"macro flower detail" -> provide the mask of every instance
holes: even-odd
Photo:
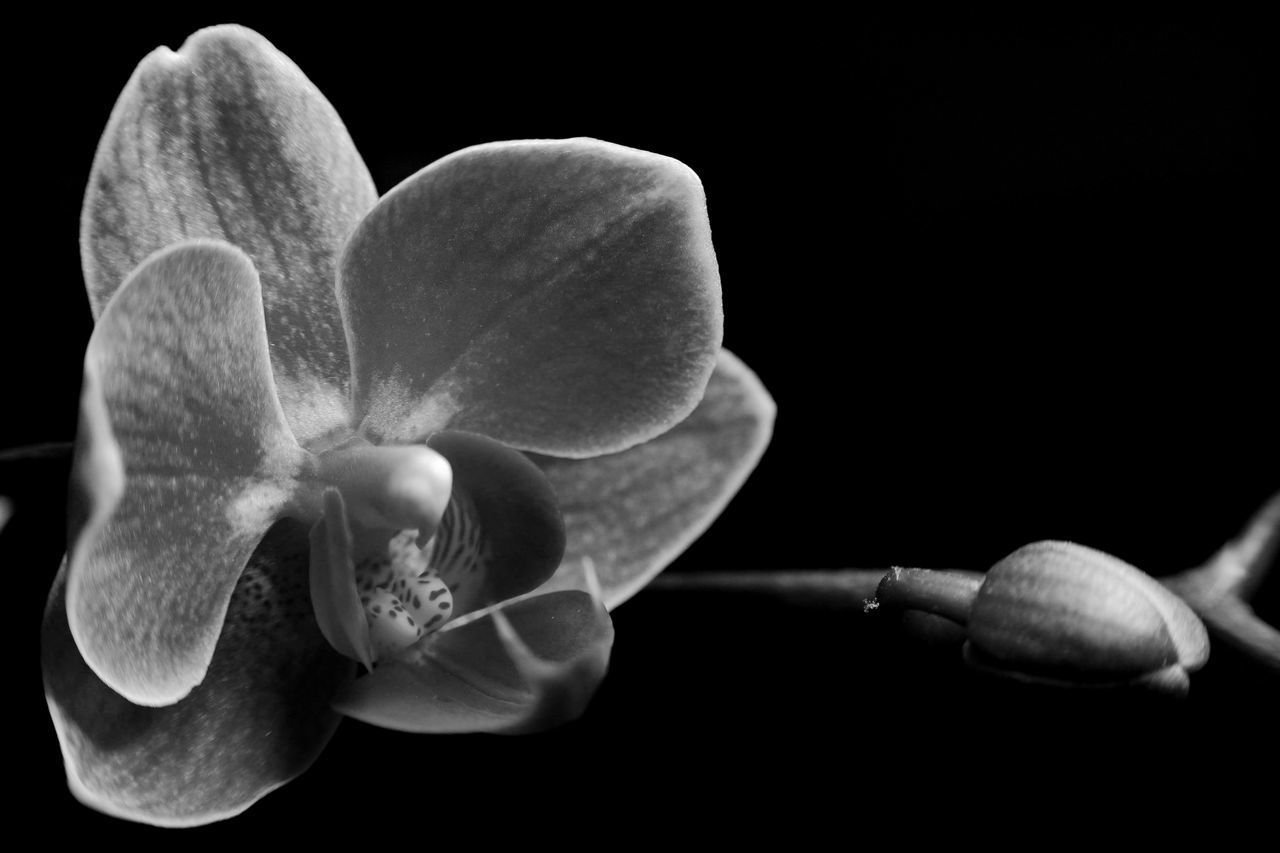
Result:
[[[408,732],[533,732],[580,715],[606,670],[614,632],[607,611],[642,587],[712,521],[760,458],[772,427],[773,404],[751,371],[722,349],[720,285],[700,180],[684,165],[665,157],[590,139],[493,143],[462,150],[427,167],[380,198],[336,112],[294,65],[255,32],[222,26],[195,34],[178,54],[161,48],[141,63],[111,114],[86,191],[81,237],[86,284],[97,321],[86,355],[69,553],[46,607],[42,653],[47,695],[73,794],[107,813],[163,825],[190,825],[232,816],[309,766],[343,715]]]

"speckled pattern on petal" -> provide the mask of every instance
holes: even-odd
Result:
[[[62,748],[72,792],[88,805],[111,814],[155,824],[181,826],[207,822],[239,813],[267,792],[306,769],[330,737],[340,718],[328,706],[333,695],[354,674],[355,664],[333,651],[317,629],[306,583],[307,537],[303,525],[285,520],[270,531],[237,581],[208,672],[202,683],[180,702],[159,709],[133,705],[103,684],[81,659],[66,622],[65,571],[59,574],[46,609],[42,631],[42,662],[48,702]]]

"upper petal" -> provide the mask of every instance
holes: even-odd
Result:
[[[337,291],[352,350],[354,404],[364,432],[377,441],[413,442],[445,427],[481,433],[518,448],[575,458],[622,450],[666,430],[693,410],[713,369],[722,331],[720,287],[701,184],[692,170],[669,158],[594,140],[499,142],[466,149],[432,164],[387,194],[356,229],[341,262]]]
[[[534,457],[559,496],[565,521],[567,542],[564,560],[555,578],[542,589],[586,588],[582,564],[589,559],[600,580],[605,604],[611,609],[629,598],[692,543],[717,517],[757,465],[771,437],[776,408],[772,399],[753,372],[728,351],[723,351],[703,399],[691,416],[659,437],[621,453],[580,460]]]
[[[153,252],[185,238],[217,238],[238,246],[252,258],[261,276],[273,365],[289,422],[304,443],[347,421],[348,355],[333,293],[336,258],[351,230],[377,199],[372,179],[333,107],[289,59],[256,33],[238,26],[220,26],[196,32],[177,53],[161,47],[143,60],[119,98],[100,143],[85,196],[81,230],[82,264],[95,317],[128,274]]]
[[[157,705],[175,701],[203,679],[233,590],[247,559],[292,496],[294,475],[307,460],[289,431],[272,385],[258,282],[248,258],[226,244],[194,242],[163,250],[144,263],[117,293],[95,327],[86,356],[86,375],[99,377],[106,419],[87,418],[81,445],[100,441],[97,431],[109,419],[124,467],[124,490],[117,507],[94,540],[73,555],[67,585],[69,627],[88,665],[111,687],[138,704]]]
[[[306,530],[299,522],[285,521],[274,527],[254,554],[238,582],[205,680],[177,704],[155,709],[133,705],[103,683],[81,659],[68,627],[64,600],[66,571],[60,573],[50,596],[42,628],[42,661],[47,701],[62,750],[69,786],[80,801],[107,814],[158,825],[187,827],[236,815],[269,791],[302,772],[322,749],[341,718],[328,707],[335,693],[354,675],[354,665],[332,651],[317,628],[305,583]]]

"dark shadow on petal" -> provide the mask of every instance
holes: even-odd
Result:
[[[251,559],[237,585],[210,668],[203,682],[179,703],[157,709],[133,705],[105,686],[83,662],[69,632],[65,604],[65,570],[59,573],[47,605],[42,632],[42,658],[47,700],[60,740],[71,790],[85,804],[109,814],[156,825],[183,826],[210,822],[236,815],[269,791],[306,770],[329,739],[340,718],[328,707],[333,696],[354,674],[355,664],[334,652],[321,635],[312,612],[307,581],[307,530],[298,522],[282,521],[272,528]]]

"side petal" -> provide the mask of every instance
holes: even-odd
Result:
[[[346,423],[348,356],[333,291],[336,259],[350,231],[378,198],[371,178],[334,108],[292,62],[258,34],[238,26],[219,26],[195,32],[177,53],[162,47],[144,58],[120,96],[98,148],[85,197],[81,225],[82,264],[95,317],[133,269],[156,250],[189,237],[221,239],[240,247],[250,256],[261,274],[272,360],[288,420],[304,442]]]
[[[307,459],[290,434],[272,385],[257,277],[247,257],[225,243],[193,242],[166,249],[145,262],[117,293],[95,329],[86,354],[87,375],[100,377],[103,402],[124,463],[124,490],[115,512],[89,547],[75,557],[68,575],[67,600],[71,631],[88,665],[111,687],[138,704],[163,705],[179,699],[203,679],[235,584],[250,554],[291,498],[295,475]]]
[[[717,517],[757,465],[770,440],[777,407],[754,373],[730,352],[723,350],[702,402],[690,417],[660,437],[621,453],[581,460],[533,456],[558,494],[566,526],[567,542],[564,560],[554,579],[543,590],[573,588],[586,589],[583,566],[589,560],[598,574],[605,604],[611,609],[631,597],[689,546]]]
[[[686,416],[699,400],[714,364],[723,331],[720,286],[701,184],[692,170],[672,159],[595,140],[499,142],[465,149],[430,165],[388,193],[357,228],[341,261],[337,291],[352,350],[353,398],[363,431],[377,442],[409,443],[446,428],[482,433],[518,449],[576,457],[619,451],[659,434]]]
[[[70,789],[81,802],[107,814],[156,825],[188,827],[233,816],[307,768],[327,742],[341,718],[328,707],[333,696],[354,674],[355,665],[333,652],[317,629],[306,585],[307,534],[302,524],[286,520],[275,527],[256,551],[237,584],[206,679],[179,703],[161,708],[135,706],[105,685],[81,659],[67,622],[64,598],[67,572],[60,571],[46,608],[42,630],[42,661],[47,702],[61,746]]]
[[[585,592],[566,591],[524,599],[500,610],[425,638],[408,657],[380,665],[374,672],[349,684],[333,705],[344,714],[378,726],[405,731],[427,733],[491,732],[518,733],[547,729],[579,717],[606,673],[613,640],[613,626],[604,607]]]

